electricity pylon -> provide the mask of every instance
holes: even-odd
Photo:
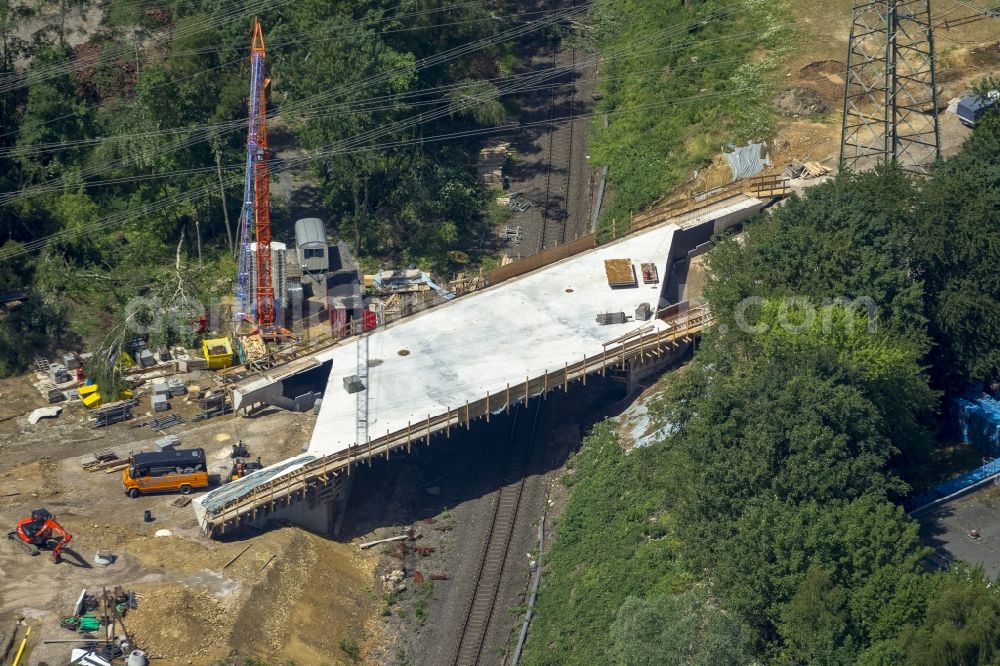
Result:
[[[940,157],[940,135],[935,70],[935,55],[930,0],[888,0],[872,1],[854,0],[845,86],[840,164],[842,170],[860,171],[882,163],[895,162],[905,170],[922,174]]]

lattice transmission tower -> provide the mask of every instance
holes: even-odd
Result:
[[[923,173],[940,157],[940,135],[935,70],[935,52],[930,0],[890,0],[874,1],[854,0],[845,87],[840,164],[842,170],[860,171],[881,163],[895,162],[908,172]]]

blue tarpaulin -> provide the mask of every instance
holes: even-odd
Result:
[[[985,456],[993,457],[1000,456],[1000,402],[985,393],[975,397],[956,398],[952,402],[952,410],[955,422],[962,441],[983,452]],[[948,481],[921,495],[910,500],[907,504],[909,509],[917,509],[971,487],[995,475],[1000,473],[1000,461],[992,460],[979,468]]]

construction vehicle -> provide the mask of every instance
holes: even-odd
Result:
[[[170,449],[158,452],[137,453],[130,455],[129,463],[122,471],[122,481],[126,492],[132,499],[149,492],[179,492],[185,495],[196,489],[209,487],[209,479],[204,449]]]
[[[1000,90],[991,90],[982,95],[968,97],[960,100],[957,105],[956,114],[964,126],[974,128],[986,113],[996,107],[1000,101]]]
[[[233,481],[264,468],[259,456],[255,462],[251,461],[248,447],[241,439],[237,444],[233,445],[230,457],[234,460],[226,482]]]
[[[32,511],[31,516],[20,520],[17,524],[15,531],[8,533],[8,538],[14,541],[32,556],[38,555],[42,550],[48,549],[52,550],[52,558],[54,563],[60,563],[62,551],[72,539],[72,535],[56,521],[55,517],[46,509],[40,508]]]

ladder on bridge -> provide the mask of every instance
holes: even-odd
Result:
[[[363,388],[356,392],[356,444],[360,446],[365,445],[369,442],[368,425],[369,351],[369,333],[363,333],[359,338],[357,344],[357,363],[356,374]]]

